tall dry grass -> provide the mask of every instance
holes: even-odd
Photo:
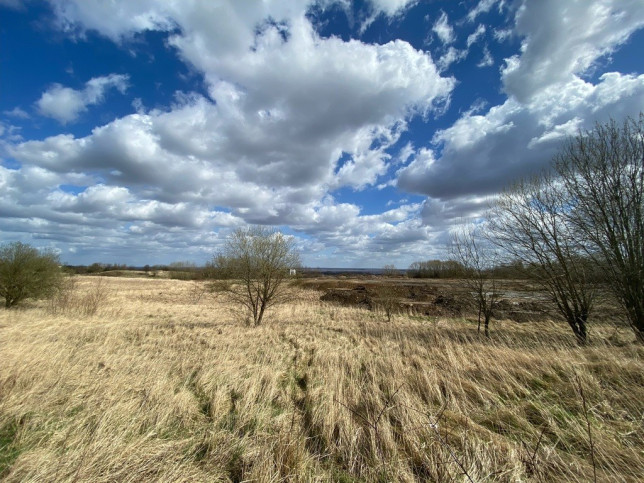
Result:
[[[107,279],[108,296],[94,315],[52,313],[44,302],[0,313],[0,475],[7,481],[593,481],[638,481],[644,473],[644,377],[643,348],[631,342],[630,332],[609,326],[591,326],[591,345],[579,348],[565,327],[553,323],[525,324],[495,322],[490,339],[477,336],[474,324],[461,320],[397,317],[389,324],[383,314],[321,304],[315,291],[301,291],[299,300],[271,311],[263,327],[250,328],[216,295],[201,293],[192,282],[140,279]],[[78,290],[92,291],[92,279],[79,278]]]

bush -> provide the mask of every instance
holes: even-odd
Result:
[[[0,247],[0,294],[5,300],[5,307],[9,308],[27,298],[41,298],[50,296],[61,283],[62,277],[58,256],[49,251],[41,251],[29,245],[18,242],[5,244]]]

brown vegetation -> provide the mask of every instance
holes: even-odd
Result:
[[[108,296],[94,315],[48,312],[46,302],[31,302],[22,309],[0,311],[0,476],[7,481],[420,481],[589,481],[596,472],[597,481],[638,481],[644,466],[642,415],[644,396],[644,347],[633,342],[632,331],[605,324],[594,323],[589,343],[581,348],[561,325],[546,321],[524,324],[499,319],[490,338],[478,337],[475,324],[458,318],[399,315],[388,324],[379,313],[319,302],[320,292],[300,289],[298,300],[275,308],[258,328],[243,325],[245,314],[233,315],[218,294],[205,293],[196,298],[194,282],[157,279],[111,279],[106,279]],[[92,290],[93,279],[84,276],[77,282],[79,290]]]

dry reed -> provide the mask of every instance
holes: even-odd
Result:
[[[590,481],[596,471],[597,481],[637,481],[644,472],[644,433],[642,429],[644,402],[644,349],[630,340],[630,332],[600,325],[591,326],[591,344],[579,348],[565,327],[550,322],[518,324],[507,321],[496,322],[490,339],[477,336],[475,324],[462,320],[399,316],[387,324],[381,314],[321,304],[315,291],[300,291],[299,300],[272,310],[261,327],[247,328],[217,294],[203,293],[191,282],[156,279],[110,279],[105,280],[109,294],[95,314],[51,313],[45,303],[32,303],[20,309],[0,311],[0,476],[7,481],[513,481]],[[77,290],[91,292],[93,280],[80,277]],[[589,450],[589,430],[592,428],[592,456]]]

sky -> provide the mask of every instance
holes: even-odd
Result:
[[[404,269],[414,261],[447,257],[452,232],[461,224],[482,219],[494,196],[517,180],[543,170],[567,138],[611,118],[619,120],[644,112],[644,2],[640,0],[162,0],[0,0],[0,242],[20,241],[58,252],[67,264],[113,263],[137,265],[190,261],[201,265],[219,251],[232,231],[255,224],[271,226],[294,238],[305,267],[380,268],[388,263]]]

